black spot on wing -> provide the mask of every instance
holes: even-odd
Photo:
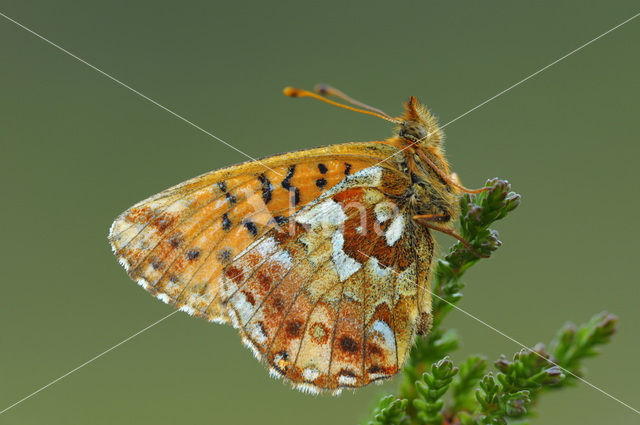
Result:
[[[282,225],[287,223],[287,218],[281,215],[278,215],[273,217],[275,221],[278,225]]]
[[[227,213],[224,213],[222,217],[222,227],[224,230],[228,230],[231,228],[232,224],[232,223],[228,217]]]
[[[281,215],[277,215],[277,216],[272,217],[269,222],[270,227],[271,226],[281,226],[285,225],[288,221],[289,220],[285,217]]]
[[[292,165],[288,167],[288,171],[286,177],[285,175],[285,179],[281,182],[282,187],[288,190],[291,186],[291,180],[294,174],[295,174],[295,170],[296,166]]]
[[[270,180],[266,177],[264,173],[263,173],[258,176],[258,180],[261,182],[262,197],[265,204],[269,203],[269,202],[272,198],[273,185],[271,184]]]
[[[217,183],[218,187],[221,191],[221,192],[226,193],[227,190],[226,183],[222,181],[222,182]]]
[[[218,252],[216,256],[218,260],[222,263],[226,263],[230,261],[231,259],[231,250],[228,248],[224,248]]]
[[[357,352],[359,349],[359,345],[356,341],[351,338],[347,336],[343,336],[338,341],[340,349],[343,351],[351,353]]]
[[[250,220],[245,220],[244,219],[243,224],[248,231],[253,237],[257,236],[257,232],[258,233],[256,225]]]
[[[159,257],[154,256],[151,261],[151,265],[154,270],[158,270],[163,267],[164,263],[157,258]]]
[[[297,206],[300,202],[300,192],[298,188],[296,187],[291,187],[290,190],[289,198],[290,200],[290,204],[293,206]]]
[[[231,206],[235,205],[237,202],[236,198],[232,195],[230,193],[226,193],[226,198],[230,205]]]
[[[291,180],[295,173],[295,165],[288,166],[288,171],[286,177],[281,183],[282,187],[289,191],[289,201],[290,205],[295,206],[299,205],[300,199],[300,193],[299,189],[291,185]]]
[[[191,261],[195,260],[199,257],[200,253],[201,252],[197,249],[190,249],[187,253],[186,255],[187,259]]]
[[[168,241],[171,246],[171,247],[176,248],[181,244],[183,240],[182,236],[177,234],[177,235],[172,236]]]
[[[349,175],[351,170],[351,164],[347,163],[345,163],[345,169],[344,173],[345,175]]]
[[[326,174],[328,170],[326,166],[322,163],[320,163],[318,164],[318,168],[321,174]]]
[[[327,183],[326,179],[322,178],[320,178],[316,180],[316,186],[321,189],[325,187]]]

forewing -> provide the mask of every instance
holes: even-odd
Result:
[[[119,216],[112,225],[109,237],[114,252],[131,277],[156,297],[188,312],[215,321],[226,321],[219,297],[221,278],[227,264],[250,245],[259,239],[274,225],[285,224],[289,216],[297,211],[350,175],[370,166],[396,151],[394,147],[381,143],[353,143],[280,155],[216,171],[197,177],[165,191],[137,204]]]

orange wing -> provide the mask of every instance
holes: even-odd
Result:
[[[109,238],[114,252],[129,275],[148,291],[160,299],[188,312],[211,320],[226,321],[217,299],[221,273],[226,263],[257,239],[271,226],[266,219],[266,212],[277,221],[281,221],[351,174],[369,166],[393,153],[394,148],[382,143],[354,143],[285,154],[264,159],[262,163],[274,170],[269,172],[261,163],[250,162],[208,173],[166,190],[135,205],[115,219],[110,231]],[[291,209],[292,200],[296,205]]]
[[[399,197],[409,183],[405,174],[396,169],[393,161],[377,164],[397,151],[396,147],[383,142],[345,144],[276,156],[261,160],[271,171],[259,163],[251,162],[202,175],[152,197],[132,207],[114,220],[109,237],[114,251],[131,277],[156,297],[192,314],[219,322],[232,321],[240,330],[244,340],[279,374],[310,389],[335,389],[347,386],[360,386],[395,374],[403,362],[412,339],[417,310],[429,312],[428,299],[420,300],[414,283],[425,284],[433,246],[430,236],[419,226],[404,234],[413,223],[409,216],[403,216],[407,226],[396,238],[399,244],[391,246],[375,235],[361,236],[347,228],[343,233],[344,247],[374,248],[373,257],[395,258],[384,263],[409,278],[399,280],[374,267],[362,253],[344,257],[335,253],[335,230],[322,224],[322,237],[301,221],[321,210],[321,200],[349,198],[375,209],[376,200]],[[415,238],[421,233],[419,246],[428,247],[427,257],[406,266],[406,258],[415,258]],[[315,304],[304,320],[285,321],[285,317],[304,315],[304,303]],[[346,365],[358,350],[362,359],[358,367]],[[296,333],[300,339],[295,361],[291,344]],[[349,258],[361,268],[345,278],[350,263]],[[353,291],[360,292],[360,302],[351,296]],[[373,350],[364,349],[367,338]],[[371,266],[381,275],[370,274]],[[357,350],[351,341],[360,341]],[[355,330],[355,322],[360,323],[360,331]],[[351,338],[344,332],[355,331]],[[395,338],[391,345],[390,334]]]

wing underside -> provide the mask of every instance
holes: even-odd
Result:
[[[300,389],[314,391],[358,387],[393,376],[404,363],[414,335],[418,311],[428,311],[430,300],[419,287],[426,286],[434,244],[426,229],[416,226],[401,199],[407,186],[406,177],[391,166],[376,164],[396,151],[388,145],[371,143],[336,146],[328,156],[322,149],[284,155],[264,160],[270,171],[253,162],[197,177],[137,204],[115,219],[109,236],[114,252],[131,277],[154,296],[187,312],[216,322],[229,322],[238,328],[243,340],[275,375],[288,379]],[[390,214],[387,205],[399,203]]]

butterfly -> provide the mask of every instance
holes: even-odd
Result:
[[[229,323],[239,331],[242,340],[275,377],[281,377],[301,391],[338,393],[344,388],[357,388],[393,377],[404,365],[415,337],[428,332],[431,319],[430,277],[433,269],[435,244],[431,231],[441,231],[456,237],[473,250],[452,228],[459,214],[459,199],[462,192],[480,192],[464,188],[450,171],[442,146],[443,136],[434,116],[412,96],[405,106],[404,115],[397,119],[364,104],[331,87],[319,86],[315,92],[286,87],[285,94],[292,97],[311,97],[344,108],[380,117],[397,125],[394,136],[382,141],[345,143],[277,155],[206,173],[166,190],[136,204],[116,218],[108,235],[113,251],[131,278],[155,297],[188,313],[216,323]],[[351,106],[331,100],[331,96],[347,101]]]

